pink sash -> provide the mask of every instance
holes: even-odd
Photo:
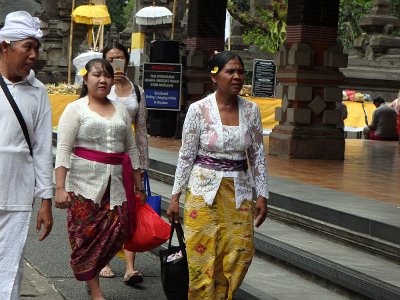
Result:
[[[81,147],[75,147],[74,154],[84,159],[98,162],[106,164],[117,165],[122,165],[123,181],[128,207],[130,223],[130,228],[131,232],[134,232],[136,215],[136,207],[134,201],[134,191],[133,174],[133,170],[131,162],[129,155],[123,152],[115,153],[108,153],[100,151],[85,148]]]

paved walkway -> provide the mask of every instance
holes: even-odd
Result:
[[[376,207],[381,203],[383,207],[389,206],[400,209],[400,181],[400,147],[398,142],[391,142],[356,140],[347,139],[346,145],[345,161],[309,160],[291,160],[267,155],[271,180],[271,185],[280,181],[296,182],[300,184],[309,184],[317,188],[326,188],[350,194],[359,199],[367,198],[375,202]],[[54,290],[54,285],[60,290],[76,293],[74,297],[67,299],[85,299],[81,286],[77,287],[76,282],[73,278],[68,263],[69,251],[67,238],[65,234],[64,211],[55,210],[55,218],[58,224],[45,242],[37,242],[36,234],[31,230],[26,256],[33,267],[26,266],[21,298],[26,300],[34,297],[45,300],[64,298]],[[138,261],[142,270],[146,270],[148,275],[145,288],[147,299],[163,299],[159,278],[159,262],[143,254]],[[157,149],[173,152],[172,158],[175,159],[182,140],[170,138],[149,137],[149,142],[152,152],[157,152]],[[143,296],[143,291],[128,289],[121,283],[121,277],[114,280],[102,280],[110,288],[137,296]],[[112,263],[122,276],[123,264],[121,260],[117,259]],[[111,299],[127,299],[123,294]],[[268,149],[268,137],[265,138],[266,149]],[[286,190],[290,190],[290,184],[288,184]],[[52,267],[45,266],[45,262]],[[50,258],[51,264],[47,263]]]

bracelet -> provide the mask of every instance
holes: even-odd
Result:
[[[141,187],[135,187],[135,190],[143,192],[145,192],[143,188]]]
[[[65,186],[62,186],[54,188],[57,190],[58,189],[64,188],[65,190]]]

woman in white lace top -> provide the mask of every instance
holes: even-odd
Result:
[[[56,161],[55,165],[56,181],[55,206],[67,210],[67,221],[69,238],[72,251],[70,263],[76,280],[86,281],[91,293],[92,299],[104,299],[99,285],[99,272],[113,257],[120,250],[132,231],[135,220],[134,186],[142,204],[146,201],[141,181],[141,173],[138,152],[131,128],[131,121],[125,106],[107,98],[113,83],[113,70],[110,64],[104,59],[93,59],[86,64],[83,78],[84,82],[80,99],[68,104],[61,116],[59,123]]]
[[[127,66],[129,61],[129,54],[126,48],[122,44],[116,43],[103,48],[103,57],[113,65],[116,59],[122,60],[124,64],[124,71],[120,71],[116,70],[114,74],[114,83],[108,96],[109,99],[119,102],[125,105],[128,110],[134,130],[134,135],[139,152],[139,159],[141,170],[147,170],[149,165],[148,152],[148,146],[146,120],[146,102],[144,96],[144,90],[140,87],[132,83],[126,75]],[[124,278],[124,282],[129,285],[134,285],[143,281],[143,275],[139,271],[134,269],[135,253],[124,249],[124,253],[126,266]],[[113,278],[115,275],[109,264],[100,271],[100,276],[104,278]]]
[[[212,80],[216,87],[216,92],[194,103],[189,107],[183,127],[182,144],[179,154],[171,200],[167,212],[171,221],[179,219],[179,200],[181,193],[186,191],[184,215],[186,245],[189,268],[189,299],[232,299],[232,295],[242,282],[254,255],[253,232],[253,221],[258,228],[264,221],[267,214],[268,183],[267,174],[267,166],[264,149],[260,113],[257,105],[238,96],[244,82],[244,66],[240,57],[232,52],[226,51],[215,54],[208,62]],[[255,182],[256,197],[255,204],[252,200],[251,176]],[[248,162],[252,177],[247,169]]]

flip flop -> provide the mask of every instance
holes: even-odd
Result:
[[[134,285],[143,282],[143,275],[138,271],[134,271],[134,272],[127,274],[129,275],[124,276],[124,278],[123,280],[125,284],[133,286]]]
[[[108,269],[110,270],[101,270],[99,274],[99,277],[104,278],[115,278],[116,276],[112,269]]]

